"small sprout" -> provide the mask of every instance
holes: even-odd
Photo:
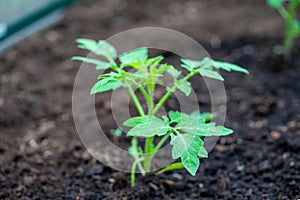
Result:
[[[300,37],[300,24],[299,20],[296,19],[297,15],[297,8],[300,4],[300,0],[267,0],[268,5],[273,8],[277,9],[277,10],[283,18],[284,19],[286,24],[284,38],[284,44],[282,49],[278,48],[278,45],[274,50],[276,54],[283,54],[287,57],[289,55],[292,49],[294,42],[294,40],[298,37]],[[288,1],[288,9],[285,8],[284,3]]]
[[[119,144],[119,138],[122,134],[122,130],[119,128],[115,129],[112,129],[109,131],[112,136],[113,136],[113,140],[114,144]]]
[[[221,81],[225,80],[216,70],[220,70],[240,72],[249,74],[248,70],[230,63],[216,61],[207,57],[201,60],[181,59],[181,69],[185,69],[189,72],[184,76],[182,71],[167,63],[161,63],[165,57],[159,56],[151,58],[148,55],[148,49],[144,47],[123,53],[119,57],[115,48],[109,43],[103,40],[96,41],[88,39],[77,39],[78,47],[84,49],[91,51],[96,55],[101,57],[103,60],[92,59],[75,56],[71,59],[96,65],[96,70],[106,70],[106,73],[100,75],[97,81],[91,89],[90,94],[95,94],[118,89],[119,88],[127,88],[130,95],[134,103],[139,115],[126,120],[123,125],[131,128],[126,134],[127,137],[132,137],[131,144],[128,150],[134,161],[133,162],[131,172],[131,186],[135,186],[135,176],[137,168],[144,177],[151,169],[151,162],[159,150],[169,141],[172,146],[171,152],[172,158],[179,160],[156,172],[159,174],[172,170],[185,168],[191,175],[195,175],[200,165],[200,158],[207,158],[208,154],[204,146],[204,142],[201,137],[210,136],[224,136],[232,134],[232,130],[222,126],[218,126],[210,120],[216,115],[209,113],[193,112],[189,114],[176,111],[169,111],[167,116],[157,117],[156,115],[158,111],[175,91],[180,91],[187,96],[191,95],[192,85],[189,79],[197,75]],[[165,94],[161,98],[155,105],[154,100],[154,93],[157,85],[164,85],[162,78],[165,74],[169,74],[173,79],[173,85],[166,88]],[[142,108],[141,103],[133,89],[134,87],[138,89],[147,103],[147,112]],[[109,131],[114,137],[118,138],[123,132],[119,129]],[[141,137],[145,138],[145,144],[140,146],[136,137]],[[114,61],[118,58],[120,65]],[[154,143],[157,139],[159,143]]]

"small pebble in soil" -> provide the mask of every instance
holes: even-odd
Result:
[[[238,171],[244,171],[245,167],[244,165],[239,165],[241,166],[237,166],[236,169]]]
[[[242,143],[243,145],[243,139],[240,138],[236,140],[236,143],[241,145]]]
[[[171,173],[171,177],[178,180],[182,180],[182,176],[181,175],[177,173],[173,173],[172,175]]]
[[[269,169],[270,167],[269,161],[267,160],[260,162],[258,167],[259,171],[264,171]]]
[[[280,138],[280,133],[277,131],[272,131],[271,134],[272,138],[276,140]]]
[[[243,53],[246,55],[252,55],[254,53],[254,49],[253,45],[247,44],[249,45],[245,45],[243,48]]]
[[[149,188],[152,188],[154,190],[158,190],[158,188],[155,184],[150,182],[148,185],[151,187]]]

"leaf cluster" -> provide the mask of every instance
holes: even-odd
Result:
[[[164,85],[162,78],[165,72],[173,77],[174,87],[166,89],[173,91],[177,88],[188,96],[192,90],[191,84],[188,80],[188,78],[180,78],[182,71],[177,70],[173,65],[167,64],[161,64],[164,58],[163,56],[159,56],[152,58],[148,58],[148,49],[144,47],[123,53],[118,58],[120,65],[118,65],[115,61],[118,55],[116,49],[109,43],[104,40],[95,41],[90,39],[77,39],[78,47],[84,49],[91,51],[98,56],[102,57],[105,61],[97,59],[77,56],[72,57],[72,59],[95,65],[95,70],[110,70],[110,72],[99,75],[97,83],[92,88],[90,92],[92,94],[104,92],[122,87],[134,86],[138,88],[144,88],[149,86],[153,89],[156,84]],[[233,71],[242,72],[248,74],[249,71],[236,65],[224,62],[215,61],[210,58],[206,57],[203,60],[199,61],[187,59],[181,59],[182,62],[181,67],[189,71],[191,76],[198,74],[203,75],[201,76],[223,81],[223,78],[216,70],[220,69],[228,71]],[[128,72],[127,68],[133,68],[135,72]]]
[[[194,176],[200,164],[199,157],[207,157],[207,153],[204,147],[204,143],[201,137],[208,136],[225,136],[231,134],[233,131],[222,126],[216,126],[216,124],[212,122],[208,122],[212,117],[212,115],[208,113],[203,113],[194,112],[190,114],[182,113],[178,111],[169,111],[169,117],[163,116],[163,120],[153,116],[146,115],[144,116],[134,117],[124,122],[123,126],[133,127],[127,132],[127,136],[142,137],[163,136],[168,134],[171,136],[172,154],[172,158],[175,159],[180,158],[183,166]],[[135,155],[139,154],[138,148],[131,146],[132,149]]]

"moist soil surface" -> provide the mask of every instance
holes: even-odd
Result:
[[[229,0],[225,3],[218,1],[163,1],[157,2],[143,1],[96,1],[80,1],[68,10],[64,19],[54,26],[23,41],[0,56],[0,139],[0,199],[229,199],[300,199],[300,193],[300,72],[299,41],[297,41],[291,57],[285,61],[279,56],[273,54],[272,48],[281,41],[282,22],[275,12],[266,6],[264,1],[247,0],[243,1]],[[123,30],[142,26],[161,26],[175,29],[189,35],[202,44],[214,59],[231,62],[247,68],[252,73],[247,76],[236,73],[223,73],[227,95],[227,116],[225,125],[233,129],[235,134],[221,138],[210,153],[208,159],[201,159],[201,165],[196,176],[191,176],[184,170],[178,170],[157,176],[152,173],[145,177],[137,175],[136,188],[130,188],[130,175],[110,168],[97,161],[85,148],[78,137],[72,117],[72,92],[74,79],[80,64],[69,61],[72,55],[84,55],[84,52],[77,49],[74,40],[79,37],[105,38]],[[115,126],[111,113],[110,94],[97,95],[96,108],[108,117],[100,122],[105,133]],[[200,107],[209,110],[210,106],[208,92],[197,92]],[[165,106],[169,109],[178,109],[171,97]],[[171,54],[167,54],[167,61],[176,62],[179,58]],[[128,139],[121,138],[121,145],[128,146]],[[193,86],[197,87],[198,82],[194,79]]]

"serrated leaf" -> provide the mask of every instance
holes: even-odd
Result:
[[[216,126],[215,123],[211,122],[212,123],[206,123],[204,127],[202,124],[203,129],[199,129],[197,132],[198,135],[203,136],[225,136],[233,133],[233,130],[227,128],[222,126]]]
[[[169,114],[168,112],[171,121],[174,122],[176,122],[177,123],[181,121],[182,115],[181,117],[181,112],[177,111],[169,111]]]
[[[152,116],[146,115],[145,116],[141,116],[133,117],[127,120],[123,123],[124,126],[133,127],[137,125],[145,123],[149,123],[152,119]]]
[[[148,65],[154,64],[158,64],[165,58],[162,56],[158,56],[156,57],[147,59],[146,62],[146,64],[150,64]]]
[[[267,0],[267,2],[269,5],[270,6],[274,8],[279,8],[285,0]]]
[[[201,146],[203,146],[203,142],[200,138],[200,137],[194,134],[188,133],[184,133],[186,134],[179,134],[177,135],[171,134],[171,140],[170,144],[172,144],[172,158],[175,159],[179,158],[180,157],[187,152],[194,154],[196,156],[197,156]]]
[[[100,60],[89,58],[77,56],[75,56],[70,59],[72,60],[81,61],[87,63],[96,65],[95,69],[98,70],[105,70],[112,67],[113,65],[107,62],[102,61]]]
[[[189,96],[192,90],[191,83],[189,81],[182,79],[178,81],[177,79],[175,82],[175,86],[187,96]]]
[[[153,116],[148,116],[144,118],[145,120],[144,122],[139,124],[135,126],[127,132],[127,136],[132,136],[147,137],[151,137],[156,135],[161,136],[167,134],[167,133],[170,129],[170,128],[169,124],[162,120],[154,116]],[[150,117],[150,121],[149,118],[149,117]]]
[[[204,123],[200,121],[193,119],[189,119],[191,120],[183,120],[176,125],[175,128],[176,128],[183,131],[187,133],[192,133],[196,134],[200,136],[225,136],[230,134],[234,132],[230,129],[226,128],[222,126],[216,126],[215,123]]]
[[[212,120],[214,116],[212,113],[205,112],[201,113],[197,111],[195,111],[191,113],[190,116],[195,119],[197,119],[204,122],[207,122]]]
[[[91,89],[90,93],[91,95],[94,94],[104,92],[111,90],[113,90],[121,86],[120,81],[107,78],[105,79],[100,79]]]
[[[76,40],[77,44],[78,42],[78,47],[84,49],[91,51],[97,47],[97,42],[95,40],[83,38],[79,38],[77,39]]]
[[[98,44],[96,48],[93,52],[97,55],[103,56],[104,57],[108,59],[108,60],[112,60],[117,58],[118,55],[116,50],[113,45],[112,45],[106,41],[104,40],[100,40],[99,39]]]
[[[174,134],[171,134],[172,155],[172,159],[176,159],[180,157],[183,164],[186,169],[194,176],[196,172],[199,167],[200,162],[199,161],[198,155],[200,150],[203,145],[203,142],[198,135],[192,134],[188,133],[190,134],[179,134],[175,136]]]
[[[237,65],[225,62],[215,61],[214,62],[215,65],[214,66],[218,69],[222,69],[230,72],[232,71],[241,72],[247,74],[249,74],[249,71]]]
[[[75,41],[78,43],[78,47],[84,49],[91,51],[97,55],[100,56],[102,56],[111,61],[117,57],[117,52],[116,50],[111,44],[104,40],[99,40],[97,43],[95,40],[80,38]]]
[[[205,77],[214,79],[222,81],[224,81],[224,79],[218,72],[208,69],[200,69],[202,68],[198,69],[198,70],[200,74],[201,75]]]
[[[169,73],[172,77],[176,79],[177,78],[180,76],[181,72],[181,71],[178,70],[173,67],[171,67],[167,69],[167,73]]]
[[[141,64],[145,64],[148,57],[148,49],[144,47],[123,53],[119,58],[120,62],[121,62],[122,66],[130,66],[135,65],[141,63]]]
[[[190,154],[187,153],[185,154],[181,157],[181,161],[185,168],[191,175],[195,176],[196,173],[200,165],[200,161],[198,157],[196,156],[194,156]]]
[[[183,64],[181,66],[189,71],[192,71],[196,69],[203,68],[207,69],[211,69],[212,65],[213,61],[212,63],[213,60],[207,57],[206,57],[201,60],[202,61],[187,59],[181,59],[181,60]]]
[[[197,68],[201,65],[201,61],[199,61],[188,59],[183,59],[182,57],[181,61],[183,64],[181,66],[189,71],[193,71],[192,70]]]
[[[206,147],[202,146],[199,151],[198,156],[204,158],[208,158],[208,153],[205,148]]]

